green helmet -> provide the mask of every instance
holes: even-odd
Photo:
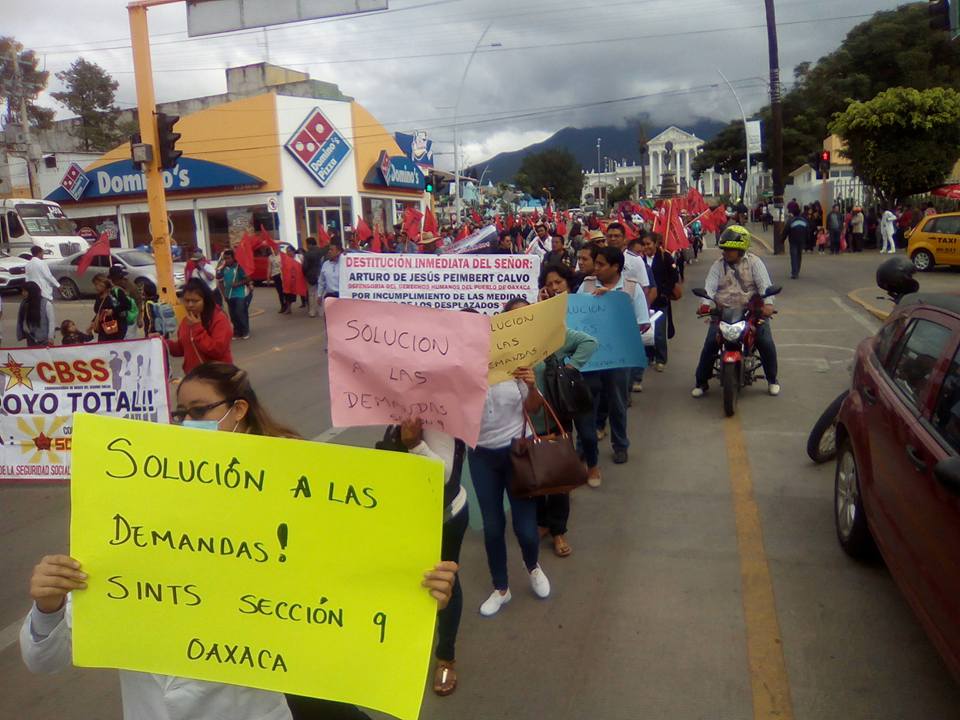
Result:
[[[751,236],[748,230],[742,226],[738,225],[731,225],[724,230],[719,241],[719,247],[722,249],[733,249],[745,252],[749,250]]]

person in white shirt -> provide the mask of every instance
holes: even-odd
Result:
[[[535,500],[516,498],[509,489],[512,477],[511,448],[513,439],[521,436],[525,429],[524,411],[534,413],[542,407],[542,398],[536,386],[535,372],[530,367],[514,371],[514,379],[492,385],[488,389],[477,446],[468,451],[469,466],[483,521],[484,540],[488,564],[494,589],[480,607],[480,614],[486,617],[493,616],[512,599],[508,581],[504,493],[510,502],[513,527],[534,594],[543,599],[549,597],[551,589],[549,581],[539,563],[539,544]],[[512,309],[512,302],[505,306],[504,313]]]
[[[619,367],[583,373],[594,396],[595,415],[599,413],[601,396],[606,398],[615,463],[622,464],[628,462],[629,439],[627,433],[627,401],[633,368]],[[637,283],[625,277],[623,252],[613,246],[597,249],[594,266],[595,276],[585,277],[577,293],[599,295],[615,291],[624,292],[631,298],[637,327],[624,328],[625,331],[642,333],[649,329],[650,323],[649,312],[645,293]],[[640,369],[646,366],[646,357],[642,354]]]
[[[651,287],[645,264],[642,258],[628,250],[624,226],[618,222],[608,224],[606,231],[607,246],[616,248],[622,252],[624,256],[623,274],[625,279],[636,283],[642,287],[645,294],[648,306],[655,298],[656,289]]]
[[[881,218],[880,224],[882,243],[881,255],[887,253],[892,254],[896,254],[896,247],[894,238],[895,234],[897,217],[890,209],[886,209]]]
[[[222,297],[219,288],[216,276],[216,267],[213,262],[206,258],[202,250],[197,247],[192,254],[191,259],[193,263],[185,278],[186,282],[194,276],[199,277],[210,289],[215,301],[218,306],[222,306]]]
[[[52,345],[54,341],[53,335],[56,325],[55,311],[53,303],[53,292],[60,289],[60,284],[56,279],[43,259],[45,252],[43,248],[35,245],[31,249],[31,257],[26,264],[26,282],[35,282],[40,288],[42,298],[48,302],[43,303],[47,316],[50,336],[49,340]]]
[[[537,222],[534,229],[535,235],[530,242],[526,251],[529,254],[536,254],[542,258],[552,249],[552,243],[549,231],[543,222]]]
[[[321,300],[321,306],[323,299],[329,297],[339,297],[340,283],[340,261],[343,251],[340,241],[332,241],[329,246],[327,256],[321,267],[320,275],[318,283],[318,296]]]
[[[240,686],[157,674],[121,670],[120,677],[124,720],[289,720],[296,716],[313,717],[314,708],[326,706],[326,702]],[[36,673],[53,673],[71,666],[72,657],[72,592],[85,592],[88,577],[78,560],[65,555],[47,555],[35,566],[30,582],[32,608],[22,624],[19,637],[22,658],[27,668]],[[210,422],[219,431],[278,437],[298,437],[296,432],[276,422],[260,403],[245,371],[226,363],[205,363],[192,370],[177,388],[177,409],[171,414],[183,424],[194,423],[196,428]],[[423,576],[421,583],[442,610],[449,603],[458,567],[456,563],[441,562]],[[164,627],[140,628],[144,642],[149,642],[151,633],[164,633]],[[375,574],[379,568],[369,567],[357,570]]]

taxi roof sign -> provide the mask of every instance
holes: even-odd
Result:
[[[388,10],[388,0],[187,0],[187,14],[188,36],[193,37],[295,22],[362,13]]]

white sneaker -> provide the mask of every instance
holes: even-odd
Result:
[[[695,398],[699,398],[703,396],[705,392],[704,388],[697,386],[691,392],[691,396]]]
[[[654,367],[657,372],[664,372],[665,368],[665,364],[663,363],[658,363],[660,362],[656,363]]]
[[[551,590],[549,581],[541,567],[538,565],[530,574],[530,580],[532,589],[537,596],[542,599],[548,598]]]
[[[512,596],[508,588],[505,594],[501,594],[500,591],[495,589],[484,603],[480,607],[480,614],[486,617],[492,616],[498,613],[503,606],[510,602]]]
[[[771,396],[777,396],[780,394],[781,388],[780,384],[776,383],[771,383],[768,387],[768,391]]]

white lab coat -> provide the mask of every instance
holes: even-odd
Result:
[[[178,677],[120,670],[120,677],[124,720],[291,720],[292,716],[283,694],[226,684],[194,680]],[[34,673],[53,673],[70,666],[72,659],[72,605],[68,594],[66,609],[46,616],[34,607],[23,623],[20,633],[21,655],[27,667]]]
[[[885,210],[882,216],[880,224],[882,244],[882,248],[881,252],[895,252],[896,248],[894,239],[895,231],[896,216],[889,210]]]

